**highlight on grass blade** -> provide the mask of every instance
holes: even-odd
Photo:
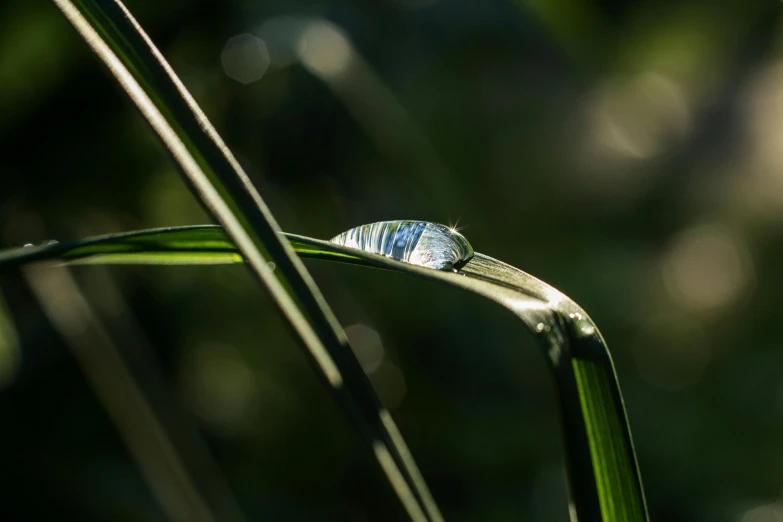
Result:
[[[165,145],[178,165],[185,181],[209,212],[222,226],[251,271],[266,288],[283,315],[304,346],[311,363],[346,415],[368,445],[411,520],[435,522],[443,519],[409,451],[390,418],[385,418],[385,411],[347,343],[345,335],[302,263],[280,232],[280,228],[251,182],[195,101],[150,39],[123,4],[117,0],[52,0],[107,67]],[[266,263],[272,260],[278,269],[272,271]]]

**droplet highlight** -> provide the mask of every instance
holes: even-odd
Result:
[[[542,322],[537,324],[535,329],[537,333],[548,333],[552,330],[551,326],[545,324],[545,323]]]
[[[590,325],[589,325],[581,327],[581,331],[582,333],[587,336],[591,336],[595,334],[595,330],[594,326]]]
[[[359,226],[342,233],[329,240],[335,244],[376,254],[414,265],[441,270],[450,270],[463,264],[473,257],[474,253],[473,249],[465,237],[452,228],[431,222],[406,220],[380,222]]]
[[[570,313],[569,317],[574,320],[574,324],[576,329],[581,336],[591,336],[596,333],[596,329],[592,322],[582,314],[578,312],[574,313]]]

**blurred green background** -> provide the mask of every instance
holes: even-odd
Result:
[[[352,226],[386,219],[419,219],[458,225],[476,250],[515,265],[560,288],[588,310],[612,349],[630,417],[652,520],[761,522],[783,520],[783,356],[780,297],[783,286],[783,21],[780,1],[695,1],[537,0],[233,1],[216,2],[128,0],[127,5],[164,53],[253,180],[285,231],[326,239]],[[214,520],[400,521],[403,513],[363,444],[345,424],[267,297],[242,266],[223,267],[80,267],[72,272],[163,424]],[[397,420],[448,521],[567,521],[568,515],[556,403],[544,360],[513,316],[479,299],[397,274],[315,262],[307,264],[347,332],[372,381]],[[148,126],[53,4],[5,0],[0,5],[0,241],[6,246],[142,228],[209,222]],[[150,483],[73,355],[41,310],[22,274],[6,273],[0,285],[10,321],[0,325],[0,512],[3,520],[171,520],[160,499],[174,494]],[[141,434],[152,430],[141,418],[130,421]],[[92,369],[113,382],[110,366]]]

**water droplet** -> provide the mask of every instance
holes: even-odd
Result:
[[[33,247],[35,246],[31,243],[27,243],[23,245],[23,248],[28,248]]]
[[[359,226],[342,233],[330,240],[332,243],[381,255],[403,262],[419,266],[441,270],[448,270],[469,260],[474,254],[472,247],[465,238],[454,229],[439,224],[422,221],[404,220],[380,222]]]
[[[274,262],[270,261],[267,263],[267,267],[272,271],[273,271],[276,269],[276,265]]]
[[[569,313],[569,318],[573,320],[573,326],[576,331],[581,335],[586,336],[591,336],[595,334],[596,330],[595,326],[587,317],[582,314],[578,312]]]
[[[53,245],[59,244],[59,241],[55,240],[47,240],[49,241],[45,241],[41,244],[52,246],[50,245]]]
[[[538,323],[536,326],[536,332],[541,333],[550,332],[552,327],[543,323]]]

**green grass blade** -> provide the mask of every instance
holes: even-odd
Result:
[[[639,518],[642,508],[643,499],[640,494],[639,485],[632,476],[622,471],[632,469],[636,465],[630,439],[625,437],[622,422],[624,415],[620,397],[613,392],[612,377],[604,364],[574,357],[571,361],[576,382],[577,390],[588,435],[591,459],[593,464],[600,506],[604,521],[622,521],[645,520]]]
[[[0,292],[0,390],[2,390],[7,386],[13,382],[20,363],[20,354],[19,337],[9,310],[2,292]]]
[[[217,225],[198,225],[194,226],[170,227],[97,236],[70,243],[49,242],[36,246],[31,244],[20,248],[0,250],[0,269],[14,267],[37,261],[57,261],[73,264],[152,264],[191,265],[244,263],[243,258],[238,249],[228,237],[223,228]],[[338,248],[331,248],[331,244],[294,234],[283,234],[297,254],[309,258],[339,259],[343,262],[370,265],[366,259]]]
[[[370,447],[412,521],[439,522],[442,518],[404,442],[377,397],[348,345],[344,334],[306,269],[289,244],[279,233],[279,227],[249,179],[187,90],[149,38],[122,3],[117,0],[52,0],[107,67],[163,142],[177,163],[185,181],[211,214],[223,227],[253,274],[261,281],[304,346],[312,364],[339,404]],[[273,272],[267,264],[270,259],[278,267]]]
[[[342,262],[402,272],[454,286],[483,296],[501,305],[519,317],[541,345],[553,372],[560,402],[571,500],[579,521],[642,522],[647,520],[646,506],[628,422],[613,364],[604,340],[588,316],[575,302],[545,283],[511,266],[478,253],[457,274],[418,267],[373,254],[302,236],[286,234],[296,251],[304,257]],[[242,259],[221,228],[210,225],[149,230],[93,238],[74,243],[21,248],[0,252],[0,270],[28,262],[48,260],[82,263],[120,262],[125,263],[157,261],[199,264],[203,262],[235,262]]]
[[[120,349],[102,321],[94,312],[72,276],[65,269],[39,266],[27,266],[22,273],[29,287],[51,324],[62,338],[92,391],[104,409],[163,511],[172,522],[217,522],[215,507],[206,498],[195,477],[158,414],[122,355]]]

